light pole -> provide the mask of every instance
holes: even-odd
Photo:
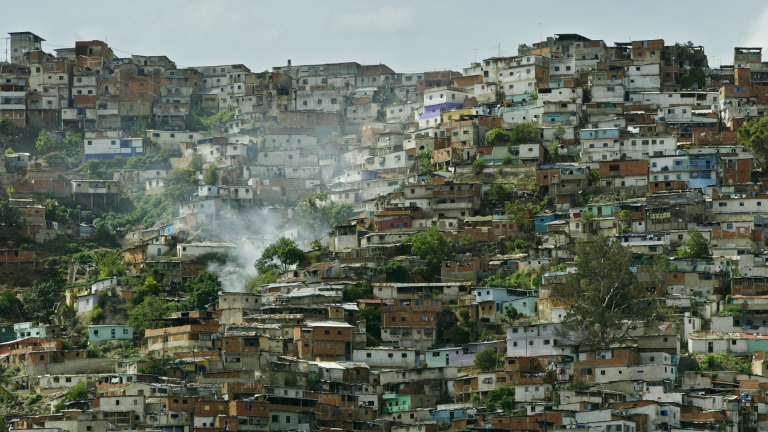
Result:
[[[193,353],[193,373],[195,376],[196,378],[196,354],[198,351],[198,347],[193,347],[192,351]]]

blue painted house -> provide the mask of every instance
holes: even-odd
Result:
[[[547,224],[557,221],[561,220],[565,220],[567,218],[567,214],[555,213],[549,213],[545,214],[536,215],[534,218],[535,232],[548,232]]]
[[[619,128],[595,128],[593,129],[582,129],[579,131],[581,139],[619,139]]]
[[[142,138],[99,137],[87,138],[84,141],[84,152],[86,160],[96,159],[109,160],[118,157],[127,158],[138,155],[143,155],[144,153]]]
[[[708,186],[718,184],[718,173],[720,169],[721,161],[719,153],[714,153],[710,154],[688,154],[687,168],[689,172],[689,176],[688,187],[692,189],[697,188],[702,188],[706,192]]]
[[[443,425],[450,425],[454,419],[465,419],[472,415],[476,414],[476,409],[470,404],[446,404],[444,405],[440,405],[435,409],[429,411],[429,420],[434,421],[440,426]]]

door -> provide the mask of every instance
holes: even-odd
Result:
[[[713,351],[713,342],[708,342],[708,353],[713,353],[714,349]]]

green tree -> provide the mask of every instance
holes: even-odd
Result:
[[[738,129],[738,137],[741,144],[744,148],[764,163],[768,156],[768,117],[764,116],[749,120]]]
[[[432,226],[425,231],[414,234],[408,237],[405,242],[412,245],[411,252],[426,261],[427,266],[430,271],[439,271],[442,262],[447,256],[450,250],[453,246],[453,241],[443,236],[440,232],[438,226]]]
[[[504,308],[504,316],[503,320],[508,324],[512,324],[523,316],[523,314],[519,313],[515,307],[511,305],[509,305]]]
[[[494,203],[502,203],[510,200],[510,196],[510,187],[511,186],[499,183],[495,183],[486,191],[486,196],[490,198]]]
[[[185,291],[191,293],[186,302],[190,310],[205,310],[210,305],[215,304],[222,289],[220,279],[214,274],[203,270],[197,277],[187,281],[184,287]]]
[[[687,89],[691,88],[696,83],[699,89],[704,89],[706,82],[706,74],[702,68],[698,67],[690,67],[679,79],[679,84],[683,89]]]
[[[153,321],[163,318],[168,317],[168,311],[166,305],[165,300],[155,295],[144,297],[143,301],[129,310],[127,323],[133,330],[133,336],[137,338],[144,338],[144,331],[149,328]]]
[[[125,267],[122,259],[124,255],[118,250],[102,250],[91,254],[92,261],[99,271],[99,278],[105,278],[125,275]]]
[[[260,274],[273,270],[285,271],[291,266],[300,263],[304,258],[304,252],[299,248],[294,241],[285,237],[282,237],[274,243],[268,246],[262,253],[261,257],[256,261],[255,266],[257,270]]]
[[[133,294],[131,297],[131,302],[135,305],[141,304],[149,297],[157,297],[164,296],[164,290],[162,285],[157,282],[153,276],[148,276],[140,286],[135,289]]]
[[[215,165],[211,165],[208,169],[203,178],[204,184],[209,185],[216,185],[218,181],[219,177],[219,168]]]
[[[507,131],[503,129],[498,128],[490,131],[486,136],[486,144],[493,146],[498,146],[507,145],[512,142],[512,137]]]
[[[596,215],[592,211],[588,211],[581,214],[580,218],[583,229],[587,234],[590,238],[598,234],[599,230],[598,231],[599,224],[595,221]]]
[[[16,131],[16,125],[8,118],[2,117],[4,118],[0,118],[0,136],[11,136],[15,135]]]
[[[516,199],[515,201],[507,202],[505,206],[505,214],[507,221],[515,225],[519,232],[529,232],[532,226],[536,214],[540,212],[540,207],[534,204],[524,203]]]
[[[619,342],[626,338],[629,330],[636,325],[654,319],[660,311],[657,297],[642,288],[631,268],[634,262],[631,250],[622,246],[620,242],[598,237],[590,245],[583,245],[576,257],[576,272],[566,276],[565,283],[552,285],[551,296],[566,305],[566,314],[559,328],[561,335],[570,338],[575,342],[603,348]],[[652,283],[666,279],[663,272],[650,269],[648,273],[654,275]]]
[[[138,118],[134,123],[130,131],[137,134],[142,138],[146,137],[146,132],[149,127],[149,122],[144,118]]]
[[[486,402],[486,408],[487,412],[494,412],[498,408],[507,413],[512,413],[515,409],[515,391],[513,387],[509,386],[502,386],[489,392]]]
[[[582,380],[574,376],[573,381],[566,385],[565,389],[567,390],[584,391],[588,391],[591,387],[589,383]]]
[[[366,322],[366,333],[371,336],[377,340],[381,338],[381,309],[377,307],[367,306],[359,310],[359,318]]]
[[[12,204],[8,198],[4,197],[0,197],[0,240],[5,241],[14,240],[19,236],[19,232],[23,225],[21,215],[19,208]]]
[[[12,290],[5,290],[0,295],[0,318],[11,321],[19,318],[23,315],[24,304],[16,295]]]
[[[36,141],[35,146],[39,151],[46,152],[51,151],[56,145],[55,140],[51,139],[47,132],[43,130],[38,136]]]
[[[210,129],[221,125],[231,120],[235,117],[236,111],[232,110],[230,111],[220,111],[212,115],[200,118],[200,120],[205,127]]]
[[[462,248],[467,249],[474,247],[477,243],[477,240],[470,234],[468,233],[461,236],[457,244]]]
[[[451,343],[456,346],[462,345],[470,342],[471,336],[470,331],[463,327],[459,325],[455,325],[451,328],[450,335]]]
[[[708,246],[708,242],[700,232],[693,229],[690,229],[688,233],[689,239],[685,247],[678,248],[678,257],[686,259],[702,259],[711,257],[711,253]]]
[[[260,273],[256,276],[247,282],[245,288],[247,292],[254,292],[258,293],[259,286],[274,283],[278,280],[278,276],[279,276],[275,270],[267,270],[266,272]]]
[[[620,219],[622,227],[622,232],[625,233],[631,233],[632,228],[631,227],[631,212],[628,210],[622,210],[620,213]]]
[[[671,50],[673,62],[671,63],[676,67],[680,67],[689,66],[699,68],[704,64],[704,57],[701,53],[697,53],[693,42],[689,41],[686,43],[675,43]]]
[[[64,138],[62,142],[63,147],[67,149],[79,149],[83,143],[84,137],[82,133],[75,132],[71,131],[67,131]]]
[[[483,372],[490,372],[494,371],[503,366],[503,362],[504,356],[501,354],[496,352],[496,350],[491,348],[483,350],[477,353],[474,361],[474,366],[479,369]]]
[[[57,281],[50,280],[46,282],[35,282],[31,291],[28,292],[24,302],[29,309],[28,314],[32,316],[33,322],[46,324],[50,324],[62,287]]]
[[[342,293],[342,302],[356,302],[362,299],[368,299],[372,298],[372,287],[366,280],[362,285],[356,284],[346,289]]]
[[[739,373],[746,374],[751,373],[752,369],[751,361],[747,358],[741,358],[726,354],[708,354],[705,358],[689,367],[689,370],[712,371],[735,371]]]
[[[509,276],[503,273],[491,276],[485,281],[484,285],[490,287],[504,288],[524,290],[529,290],[533,288],[532,285],[536,278],[533,270],[524,271],[520,270]]]
[[[527,242],[521,239],[519,239],[512,242],[507,242],[507,249],[510,253],[519,254],[524,253],[528,253],[531,247],[530,243]]]
[[[536,143],[541,142],[541,130],[539,127],[538,123],[528,121],[518,124],[514,127],[510,135],[513,143],[518,144]]]
[[[719,316],[738,316],[743,314],[744,313],[739,305],[727,305],[719,314]]]
[[[406,281],[409,271],[407,267],[400,261],[388,261],[385,267],[385,273],[387,282],[397,282],[402,283]]]
[[[66,391],[65,398],[68,401],[77,401],[84,400],[88,399],[88,395],[87,384],[85,381],[81,381]]]
[[[327,231],[336,225],[344,224],[352,216],[353,210],[352,206],[347,204],[338,204],[332,201],[325,192],[318,192],[317,194],[306,197],[299,205],[298,220],[300,225],[311,232],[316,237],[321,237],[321,233]]]
[[[174,169],[170,171],[164,179],[164,187],[163,196],[170,201],[174,203],[187,202],[197,189],[198,183],[193,170],[189,168],[183,168],[181,169]]]
[[[472,166],[474,174],[478,175],[483,172],[484,166],[484,160],[480,159],[476,159],[472,164]]]
[[[420,151],[417,156],[418,175],[431,175],[433,172],[432,155],[432,151],[428,149]]]
[[[94,230],[94,239],[95,243],[101,246],[106,247],[112,247],[119,246],[115,233],[108,228],[105,222],[101,221],[95,225]]]
[[[202,170],[204,165],[204,162],[202,156],[198,153],[196,152],[192,154],[190,161],[187,168],[191,169],[196,172]]]

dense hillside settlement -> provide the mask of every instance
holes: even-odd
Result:
[[[658,39],[608,43],[576,34],[557,34],[532,45],[519,45],[517,56],[487,58],[459,70],[400,73],[383,64],[338,63],[276,66],[260,72],[240,63],[179,68],[169,55],[122,57],[103,40],[83,41],[51,51],[37,33],[9,33],[9,59],[0,63],[0,401],[0,430],[56,432],[331,431],[419,432],[501,430],[523,432],[582,429],[592,432],[768,431],[768,175],[768,67],[759,48],[735,47],[731,65],[712,67],[702,45]]]

